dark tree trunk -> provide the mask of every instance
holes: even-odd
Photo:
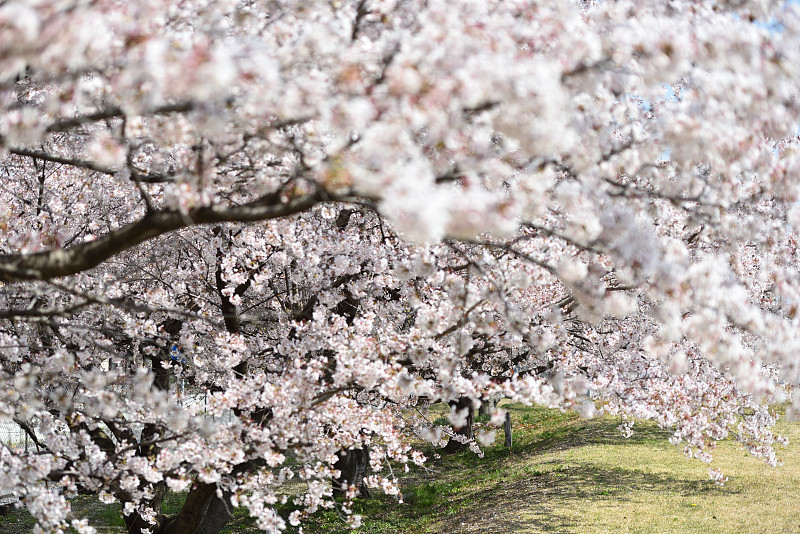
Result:
[[[506,448],[512,448],[512,429],[510,412],[506,411],[504,424],[505,442],[504,444]]]
[[[163,347],[158,355],[149,357],[154,378],[153,385],[155,389],[168,392],[170,388],[170,372],[162,367],[161,361],[169,361],[171,342]],[[144,425],[136,455],[143,457],[157,457],[160,447],[153,442],[159,435],[160,430],[157,425],[149,424]],[[138,512],[134,512],[124,518],[128,534],[139,534],[145,531],[150,532],[154,526],[144,520]],[[154,484],[154,496],[143,504],[149,505],[155,512],[157,516],[161,515],[163,500],[167,490],[165,481]],[[177,339],[182,328],[183,322],[175,319],[169,319],[162,325],[164,330],[170,337],[170,341]],[[124,494],[119,498],[124,505],[126,498]]]
[[[368,497],[369,493],[364,483],[364,478],[366,474],[369,461],[369,454],[368,449],[364,448],[352,449],[338,453],[339,458],[333,467],[339,471],[341,475],[333,480],[333,493],[334,497],[339,497],[343,496],[351,485],[355,485],[358,489],[357,497]]]
[[[153,527],[148,523],[137,513],[132,513],[127,516],[123,516],[127,532],[130,534],[141,534],[145,530]]]
[[[221,498],[217,496],[217,485],[196,482],[189,493],[186,501],[180,513],[165,520],[154,534],[218,534],[232,516],[228,493],[224,492]]]
[[[494,412],[497,408],[498,400],[494,399],[485,399],[481,404],[479,410],[479,415],[486,417],[491,417]]]
[[[472,440],[474,436],[473,433],[474,409],[471,399],[462,397],[455,401],[451,401],[449,406],[459,412],[465,409],[467,410],[467,416],[465,424],[459,428],[454,427],[453,430],[457,435],[463,436],[468,440]],[[448,453],[452,453],[459,452],[467,448],[467,444],[461,442],[451,437],[444,450]]]
[[[223,492],[221,496],[217,495],[218,488],[216,484],[208,484],[196,481],[193,485],[180,512],[170,517],[161,516],[154,534],[218,534],[232,517],[232,509],[229,492]],[[240,334],[241,326],[238,308],[223,291],[226,285],[222,277],[222,249],[217,249],[218,264],[215,277],[225,326],[228,333]],[[240,376],[246,376],[248,369],[248,362],[244,360],[232,369]],[[248,281],[235,287],[235,293],[240,296],[244,294],[250,286],[252,279],[248,277]],[[265,419],[270,416],[263,412],[259,417]]]

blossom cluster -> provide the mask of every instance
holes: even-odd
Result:
[[[363,486],[399,496],[398,474],[426,460],[414,443],[461,441],[477,452],[494,438],[490,431],[473,438],[426,423],[425,406],[450,402],[453,428],[466,424],[469,408],[497,399],[622,416],[624,434],[640,419],[656,420],[689,455],[709,462],[716,441],[734,437],[751,453],[776,466],[773,403],[786,401],[800,411],[800,251],[800,136],[800,11],[780,1],[677,0],[666,3],[539,0],[121,1],[7,0],[0,8],[0,418],[14,420],[33,444],[26,450],[0,443],[0,494],[13,493],[37,519],[39,532],[91,531],[92,527],[70,513],[69,498],[83,491],[121,504],[129,532],[167,534],[199,517],[190,506],[204,506],[222,517],[230,507],[245,507],[265,532],[280,532],[322,509],[335,507],[358,526],[351,504],[363,485],[347,479],[341,464],[348,450],[365,452]],[[167,490],[190,494],[183,511],[166,519],[160,506]],[[293,512],[283,517],[276,506],[292,499]],[[710,477],[721,484],[725,475],[711,467]]]

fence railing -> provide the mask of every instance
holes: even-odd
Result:
[[[21,427],[10,419],[0,419],[0,445],[16,451],[27,451],[33,445],[29,437]],[[16,502],[16,498],[13,494],[4,492],[0,489],[0,507],[5,507]]]
[[[16,423],[9,419],[0,419],[0,443],[13,450],[29,450],[33,445],[27,433]]]

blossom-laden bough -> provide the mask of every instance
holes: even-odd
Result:
[[[14,420],[32,444],[27,450],[0,444],[0,494],[13,494],[30,510],[41,532],[94,531],[84,520],[71,516],[68,498],[92,492],[105,502],[120,501],[129,533],[216,533],[239,506],[246,507],[264,531],[277,532],[322,508],[335,507],[355,526],[351,499],[370,486],[397,495],[401,467],[426,460],[412,445],[418,436],[443,439],[419,414],[431,401],[451,402],[453,427],[462,428],[470,406],[499,397],[593,413],[623,414],[626,420],[655,419],[692,455],[708,461],[715,441],[733,436],[754,454],[775,465],[772,403],[789,400],[797,410],[799,273],[796,228],[800,223],[798,142],[800,22],[796,6],[767,1],[594,2],[457,0],[225,1],[0,1],[0,418]],[[291,479],[305,484],[286,518],[275,511]],[[160,513],[166,491],[187,491],[186,504],[174,517]]]

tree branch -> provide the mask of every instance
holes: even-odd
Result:
[[[64,157],[52,154],[42,151],[18,147],[12,147],[8,149],[10,153],[20,156],[33,158],[90,170],[110,175],[116,174],[117,170],[107,168],[90,161],[81,159]]]
[[[92,268],[121,252],[163,234],[191,226],[225,222],[250,222],[285,217],[305,211],[326,199],[321,192],[315,191],[283,202],[268,195],[246,204],[235,206],[214,206],[194,208],[185,213],[174,210],[167,210],[149,213],[139,220],[111,232],[93,241],[86,242],[67,249],[58,249],[32,254],[12,254],[0,256],[0,281],[29,280],[43,280],[75,274]]]
[[[88,123],[116,117],[126,117],[125,112],[119,107],[113,106],[93,113],[69,118],[59,119],[46,128],[46,133],[63,132]],[[140,115],[150,115],[176,113],[184,113],[192,110],[195,105],[191,102],[179,102],[174,104],[167,104],[146,112],[140,113]]]
[[[37,159],[89,170],[112,176],[122,172],[123,168],[115,169],[103,166],[91,161],[78,158],[71,158],[48,153],[43,151],[30,149],[19,147],[12,147],[8,149],[9,153],[24,157],[29,157]],[[174,180],[174,176],[158,174],[146,174],[130,165],[128,167],[131,177],[137,184],[142,183],[153,183],[170,182]]]

